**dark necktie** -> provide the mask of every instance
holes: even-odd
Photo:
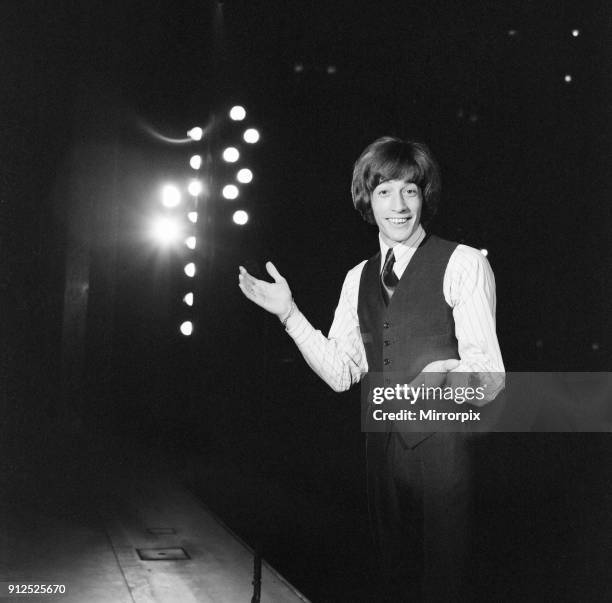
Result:
[[[395,257],[393,252],[393,248],[390,248],[387,253],[381,276],[381,288],[385,304],[388,305],[398,283],[398,279],[393,270],[393,267],[395,263]]]

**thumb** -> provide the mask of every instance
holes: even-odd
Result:
[[[285,280],[282,276],[278,271],[272,262],[268,261],[267,263],[266,261],[266,267],[267,271],[272,278],[273,278],[276,283],[282,282]]]

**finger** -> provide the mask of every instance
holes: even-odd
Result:
[[[239,287],[245,296],[250,300],[254,302],[256,302],[257,301],[255,293],[250,289],[246,287],[243,283],[239,283]]]
[[[282,276],[278,271],[272,262],[268,261],[267,263],[266,261],[266,267],[267,271],[274,280],[277,283],[282,282],[285,280]]]
[[[239,284],[245,291],[252,295],[256,294],[258,290],[257,280],[247,275],[239,274]]]
[[[250,275],[248,272],[243,273],[245,274],[240,275],[242,278],[244,283],[250,287],[252,288],[256,288],[259,283],[263,282]]]
[[[457,368],[460,363],[460,361],[456,359],[448,359],[443,362],[443,370],[447,372]]]

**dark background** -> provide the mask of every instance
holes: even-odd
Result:
[[[333,394],[307,367],[277,321],[245,301],[236,284],[239,263],[261,276],[269,258],[288,279],[300,307],[316,327],[327,333],[345,272],[377,249],[376,232],[351,208],[350,183],[352,164],[367,143],[384,134],[427,141],[442,166],[444,203],[432,231],[488,251],[497,282],[499,338],[507,370],[610,370],[610,148],[609,9],[605,3],[525,1],[499,3],[399,2],[151,2],[3,2],[1,7],[0,188],[3,323],[4,477],[19,478],[28,493],[28,477],[94,436],[120,459],[134,444],[173,457],[178,473],[232,527],[313,600],[356,600],[369,564],[358,393]],[[157,135],[180,139],[190,127],[218,121],[211,147],[213,154],[238,137],[240,129],[225,120],[226,111],[237,101],[248,109],[247,122],[262,131],[262,141],[245,152],[256,178],[236,202],[221,200],[217,190],[225,175],[219,162],[207,214],[210,238],[199,248],[193,337],[182,338],[177,327],[189,315],[181,300],[188,284],[181,271],[187,250],[163,255],[145,236],[146,219],[159,207],[159,185],[166,180],[187,182],[189,156],[204,146],[167,143]],[[525,572],[544,550],[562,550],[555,532],[581,504],[554,480],[540,482],[544,469],[521,481],[518,463],[502,480],[508,492],[525,491],[525,534],[541,529],[539,544],[510,543],[503,529],[490,551],[513,551]],[[559,442],[564,454],[593,445],[600,455],[602,440]],[[587,554],[574,545],[574,557],[545,566],[559,573]],[[246,208],[252,218],[243,229],[231,223],[231,213]],[[534,453],[543,468],[555,457],[556,444]],[[568,543],[582,542],[589,530],[577,522]],[[583,487],[594,497],[603,496],[594,478]],[[606,565],[603,549],[598,547],[591,566]],[[490,506],[509,504],[494,496],[484,500]],[[585,475],[579,462],[568,475]],[[594,589],[597,579],[577,572]]]

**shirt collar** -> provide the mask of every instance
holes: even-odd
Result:
[[[417,228],[406,241],[397,244],[393,247],[396,263],[401,263],[403,258],[409,254],[413,254],[420,244],[425,236],[425,231],[420,223]],[[389,247],[382,239],[379,232],[379,240],[381,255],[381,261],[384,262]]]

